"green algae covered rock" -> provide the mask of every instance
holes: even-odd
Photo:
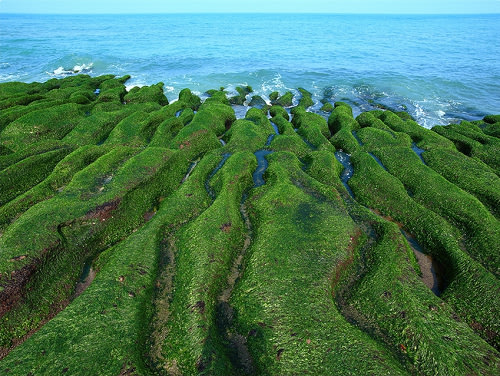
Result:
[[[314,105],[314,101],[312,99],[312,93],[302,88],[298,88],[298,90],[301,94],[302,96],[300,100],[299,101],[299,106],[301,106],[307,109],[307,108],[312,106]]]
[[[500,175],[500,141],[498,138],[487,135],[478,127],[468,122],[463,121],[461,124],[451,124],[446,126],[434,127],[433,131],[452,141],[457,149],[464,154],[468,156],[478,158],[480,159],[491,167]]]
[[[276,104],[281,106],[284,107],[291,107],[293,104],[293,100],[294,94],[289,91],[283,95],[279,97],[276,101]]]
[[[321,111],[329,113],[333,112],[334,108],[334,106],[330,103],[326,103],[321,107]]]
[[[269,95],[269,99],[270,99],[272,105],[277,105],[283,107],[291,107],[293,104],[293,100],[294,94],[289,91],[284,94],[280,96],[279,92],[273,92]]]
[[[490,124],[499,123],[500,121],[500,115],[488,115],[484,117],[483,121]]]
[[[328,119],[328,127],[332,135],[330,142],[338,149],[342,149],[349,153],[354,152],[359,146],[358,142],[352,133],[360,128],[359,123],[354,119],[351,107],[343,102],[336,102],[335,107]]]
[[[217,91],[213,90],[215,91],[210,91],[206,92],[210,95],[210,97],[206,99],[204,103],[219,103],[227,105],[231,104],[230,103],[226,95],[223,91]]]
[[[269,99],[272,101],[270,102],[275,102],[279,97],[279,92],[275,91],[269,94]]]
[[[292,110],[293,116],[292,122],[298,130],[298,133],[304,137],[308,142],[316,148],[319,148],[334,151],[333,145],[329,142],[330,132],[326,120],[320,115],[306,111],[301,105]]]
[[[488,135],[491,136],[498,138],[500,138],[500,122],[495,123],[486,125],[483,129],[483,132]]]
[[[277,105],[273,105],[269,110],[271,116],[273,117],[280,116],[284,118],[284,119],[288,121],[289,119],[289,115],[287,111],[282,107]]]
[[[0,145],[0,156],[5,155],[12,153],[12,151],[6,147],[2,145]]]
[[[237,93],[239,94],[228,99],[231,104],[239,105],[243,105],[246,99],[247,95],[251,93],[253,90],[250,86],[242,87],[236,87],[236,89]]]
[[[265,100],[260,96],[256,95],[257,96],[252,96],[252,97],[249,103],[249,106],[259,108],[261,109],[267,106],[267,104]]]
[[[2,83],[0,87],[0,100],[5,101],[5,100],[12,101],[21,96],[34,95],[42,90],[42,84],[38,83],[31,83],[31,84],[19,82],[8,82],[6,83]]]
[[[66,103],[41,110],[33,111],[19,118],[7,126],[0,135],[0,142],[5,146],[13,150],[17,150],[28,145],[44,139],[61,139],[65,136],[81,121],[87,116],[89,107],[72,103]]]
[[[319,113],[311,112],[312,94],[301,88],[297,107],[293,107],[293,93],[270,93],[271,107],[259,96],[253,96],[244,119],[237,120],[231,104],[245,104],[252,88],[236,87],[237,95],[228,98],[223,88],[209,91],[205,102],[186,88],[170,104],[160,84],[125,91],[128,77],[78,75],[42,83],[0,83],[0,374],[11,375],[125,375],[295,375],[496,375],[500,366],[500,199],[498,114],[480,120],[430,129],[421,128],[407,113],[379,109],[354,116],[348,103],[325,104]]]
[[[168,100],[165,96],[162,88],[164,83],[160,83],[150,86],[145,86],[140,88],[136,87],[132,88],[123,98],[126,103],[141,103],[154,102],[159,104],[163,106],[168,104]]]
[[[195,111],[201,106],[201,101],[199,97],[193,94],[188,88],[181,90],[179,93],[179,101],[181,101],[185,103],[188,107]]]

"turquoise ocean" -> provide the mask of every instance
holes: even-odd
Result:
[[[313,111],[321,107],[320,100],[345,101],[351,104],[357,113],[379,106],[408,111],[425,127],[464,120],[474,120],[491,113],[500,113],[500,15],[363,15],[279,14],[179,14],[145,15],[17,15],[0,14],[0,82],[17,81],[32,82],[64,77],[78,73],[85,73],[93,76],[105,74],[132,75],[127,86],[140,86],[163,82],[168,100],[174,100],[180,90],[186,87],[201,95],[207,90],[222,87],[232,90],[239,85],[250,85],[258,95],[265,97],[276,90],[282,93],[302,87],[312,92],[317,103]]]

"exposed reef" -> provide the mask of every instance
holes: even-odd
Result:
[[[425,130],[408,115],[384,109],[362,113],[355,118],[349,104],[324,100],[320,110],[307,90],[269,94],[270,104],[247,88],[209,90],[204,101],[186,88],[170,103],[161,84],[125,90],[127,77],[79,75],[40,83],[0,83],[0,375],[299,375],[499,375],[500,367],[500,115],[490,115],[481,120]]]

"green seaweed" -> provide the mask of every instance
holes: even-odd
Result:
[[[290,118],[288,112],[282,107],[277,105],[273,105],[269,110],[271,117],[281,116],[283,118],[287,121],[291,119]]]
[[[454,184],[477,197],[497,218],[500,218],[500,179],[491,168],[479,160],[474,158],[470,158],[457,151],[449,149],[433,149],[422,154],[426,163],[437,172]]]
[[[260,96],[256,95],[254,96],[252,96],[250,102],[249,101],[249,106],[254,107],[261,109],[266,107],[267,105],[266,101]]]
[[[236,87],[236,89],[237,93],[238,91],[238,95],[229,98],[229,100],[230,104],[239,105],[243,105],[246,99],[247,95],[251,93],[253,90],[250,86],[242,87]]]
[[[387,218],[391,219],[402,226],[417,239],[427,252],[446,266],[443,278],[448,281],[448,285],[442,297],[471,324],[475,322],[480,323],[491,330],[497,331],[498,324],[497,319],[489,315],[490,309],[496,309],[496,292],[499,282],[478,263],[460,249],[458,231],[440,216],[409,196],[407,190],[399,180],[387,172],[369,155],[363,152],[358,152],[352,156],[355,172],[353,177],[349,182],[357,200],[370,208],[380,211]],[[484,327],[482,334],[486,337]],[[471,305],[471,299],[476,303]]]
[[[49,175],[60,160],[73,151],[70,147],[65,148],[61,148],[43,153],[34,155],[24,159],[8,167],[0,172],[0,207],[28,190],[32,187],[45,179]]]
[[[353,118],[351,107],[343,102],[336,102],[335,107],[328,119],[328,127],[332,135],[330,142],[336,147],[334,148],[344,150],[348,153],[351,153],[358,149],[359,145],[356,139],[351,132],[358,130],[360,126],[357,121]]]
[[[163,92],[163,83],[159,83],[151,86],[137,87],[132,88],[122,99],[127,103],[145,103],[152,102],[157,103],[162,106],[168,105],[168,100]]]
[[[3,368],[10,368],[12,372],[28,372],[33,369],[42,374],[60,373],[63,368],[76,375],[85,375],[92,373],[107,375],[115,375],[127,368],[141,374],[149,374],[149,368],[143,354],[143,346],[150,343],[147,337],[151,323],[151,318],[166,314],[162,312],[154,313],[152,303],[155,293],[153,289],[159,268],[164,266],[157,249],[164,247],[163,234],[167,225],[185,223],[188,218],[193,218],[200,214],[202,208],[207,206],[208,200],[203,183],[210,168],[211,159],[206,159],[194,172],[187,182],[161,202],[157,211],[150,221],[129,237],[101,254],[94,267],[99,272],[92,284],[60,314],[46,325],[21,347],[13,351],[2,363]],[[70,358],[59,357],[59,353],[72,353],[74,346],[81,348],[89,348],[88,352],[79,352]],[[16,362],[21,357],[23,362]]]
[[[399,116],[389,111],[379,113],[379,118],[394,131],[406,133],[419,147],[425,150],[435,147],[439,147],[445,149],[454,149],[453,143],[438,134],[419,125],[414,120],[404,120]]]
[[[313,146],[317,149],[329,150],[333,152],[335,149],[329,141],[330,133],[326,120],[318,114],[307,112],[300,106],[293,109],[293,117],[292,122],[298,129],[298,133],[302,136]]]
[[[352,109],[343,101],[328,105],[333,93],[325,92],[322,111],[332,111],[328,118],[306,110],[314,104],[311,93],[299,87],[298,105],[293,108],[293,92],[269,94],[272,107],[254,95],[244,119],[237,120],[230,104],[244,104],[252,88],[236,87],[238,95],[228,98],[224,88],[208,91],[204,103],[187,88],[181,91],[177,100],[169,103],[160,84],[126,90],[124,84],[130,77],[76,75],[40,83],[0,83],[0,359],[0,374],[150,375],[177,374],[233,375],[324,374],[496,375],[500,362],[499,282],[500,204],[498,172],[499,114],[479,120],[425,130],[409,114],[388,109],[364,112],[354,119]],[[438,264],[439,290],[429,288],[428,267],[416,255],[420,246]]]
[[[233,331],[240,334],[245,340],[256,374],[293,374],[297,373],[338,374],[375,372],[405,374],[391,354],[382,346],[371,340],[369,336],[347,322],[337,308],[332,295],[332,282],[335,275],[335,267],[351,256],[350,252],[356,252],[349,244],[358,231],[339,199],[329,199],[312,187],[316,184],[302,172],[299,161],[291,153],[275,153],[267,157],[270,161],[267,184],[252,195],[249,200],[254,236],[244,264],[244,273],[236,287],[230,303],[234,310]]]
[[[167,324],[168,328],[162,352],[167,359],[167,369],[185,374],[194,374],[198,372],[206,372],[210,374],[230,374],[230,363],[224,350],[223,339],[218,336],[215,323],[217,298],[226,284],[227,274],[238,251],[244,241],[244,224],[240,214],[239,205],[243,192],[251,185],[251,173],[256,166],[255,157],[249,152],[240,152],[231,156],[215,178],[222,178],[221,187],[213,204],[194,221],[181,230],[175,237],[176,257],[176,273],[175,282],[177,287],[170,306],[171,315]]]
[[[291,107],[293,104],[293,99],[294,95],[292,92],[288,91],[286,93],[281,96],[280,96],[278,92],[274,92],[269,95],[270,100],[272,105],[277,105],[283,107]]]
[[[333,112],[334,108],[334,106],[330,103],[326,102],[328,103],[324,103],[320,110],[324,112],[330,113]]]
[[[483,133],[479,127],[467,122],[463,122],[460,124],[451,124],[447,126],[438,126],[433,128],[432,130],[441,135],[451,140],[459,151],[468,156],[478,158],[487,164],[495,170],[498,175],[500,172],[500,140],[495,137],[489,136]]]
[[[210,97],[205,100],[203,104],[217,104],[230,105],[230,101],[228,99],[226,95],[223,91],[209,91],[208,94],[210,94]]]
[[[88,107],[72,103],[68,103],[46,109],[33,111],[19,118],[8,125],[0,135],[0,142],[4,145],[15,151],[29,144],[32,144],[44,139],[61,139],[69,133],[79,122],[85,118]]]
[[[301,94],[302,95],[298,105],[306,109],[314,105],[314,101],[312,99],[312,93],[302,88],[298,88],[298,90]]]
[[[63,190],[70,181],[73,175],[109,151],[108,149],[94,146],[84,146],[75,150],[60,161],[54,168],[50,175],[44,180],[25,193],[19,195],[14,199],[8,203],[0,207],[0,228],[11,221],[25,211],[39,202],[49,198],[54,195]]]
[[[225,137],[227,141],[227,145],[226,148],[230,151],[234,152],[238,150],[242,151],[244,150],[253,152],[263,147],[267,139],[270,132],[260,127],[250,120],[244,119],[239,119],[234,122]]]
[[[201,105],[201,101],[199,97],[193,94],[188,88],[181,90],[179,93],[179,101],[184,103],[190,108],[195,111],[197,111]]]

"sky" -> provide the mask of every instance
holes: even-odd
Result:
[[[500,13],[500,0],[356,0],[310,0],[306,1],[278,0],[251,0],[247,1],[227,0],[103,0],[85,0],[81,1],[61,0],[0,0],[0,13],[92,14],[147,13],[277,13],[375,13],[390,14],[394,13],[403,14],[459,14]]]

